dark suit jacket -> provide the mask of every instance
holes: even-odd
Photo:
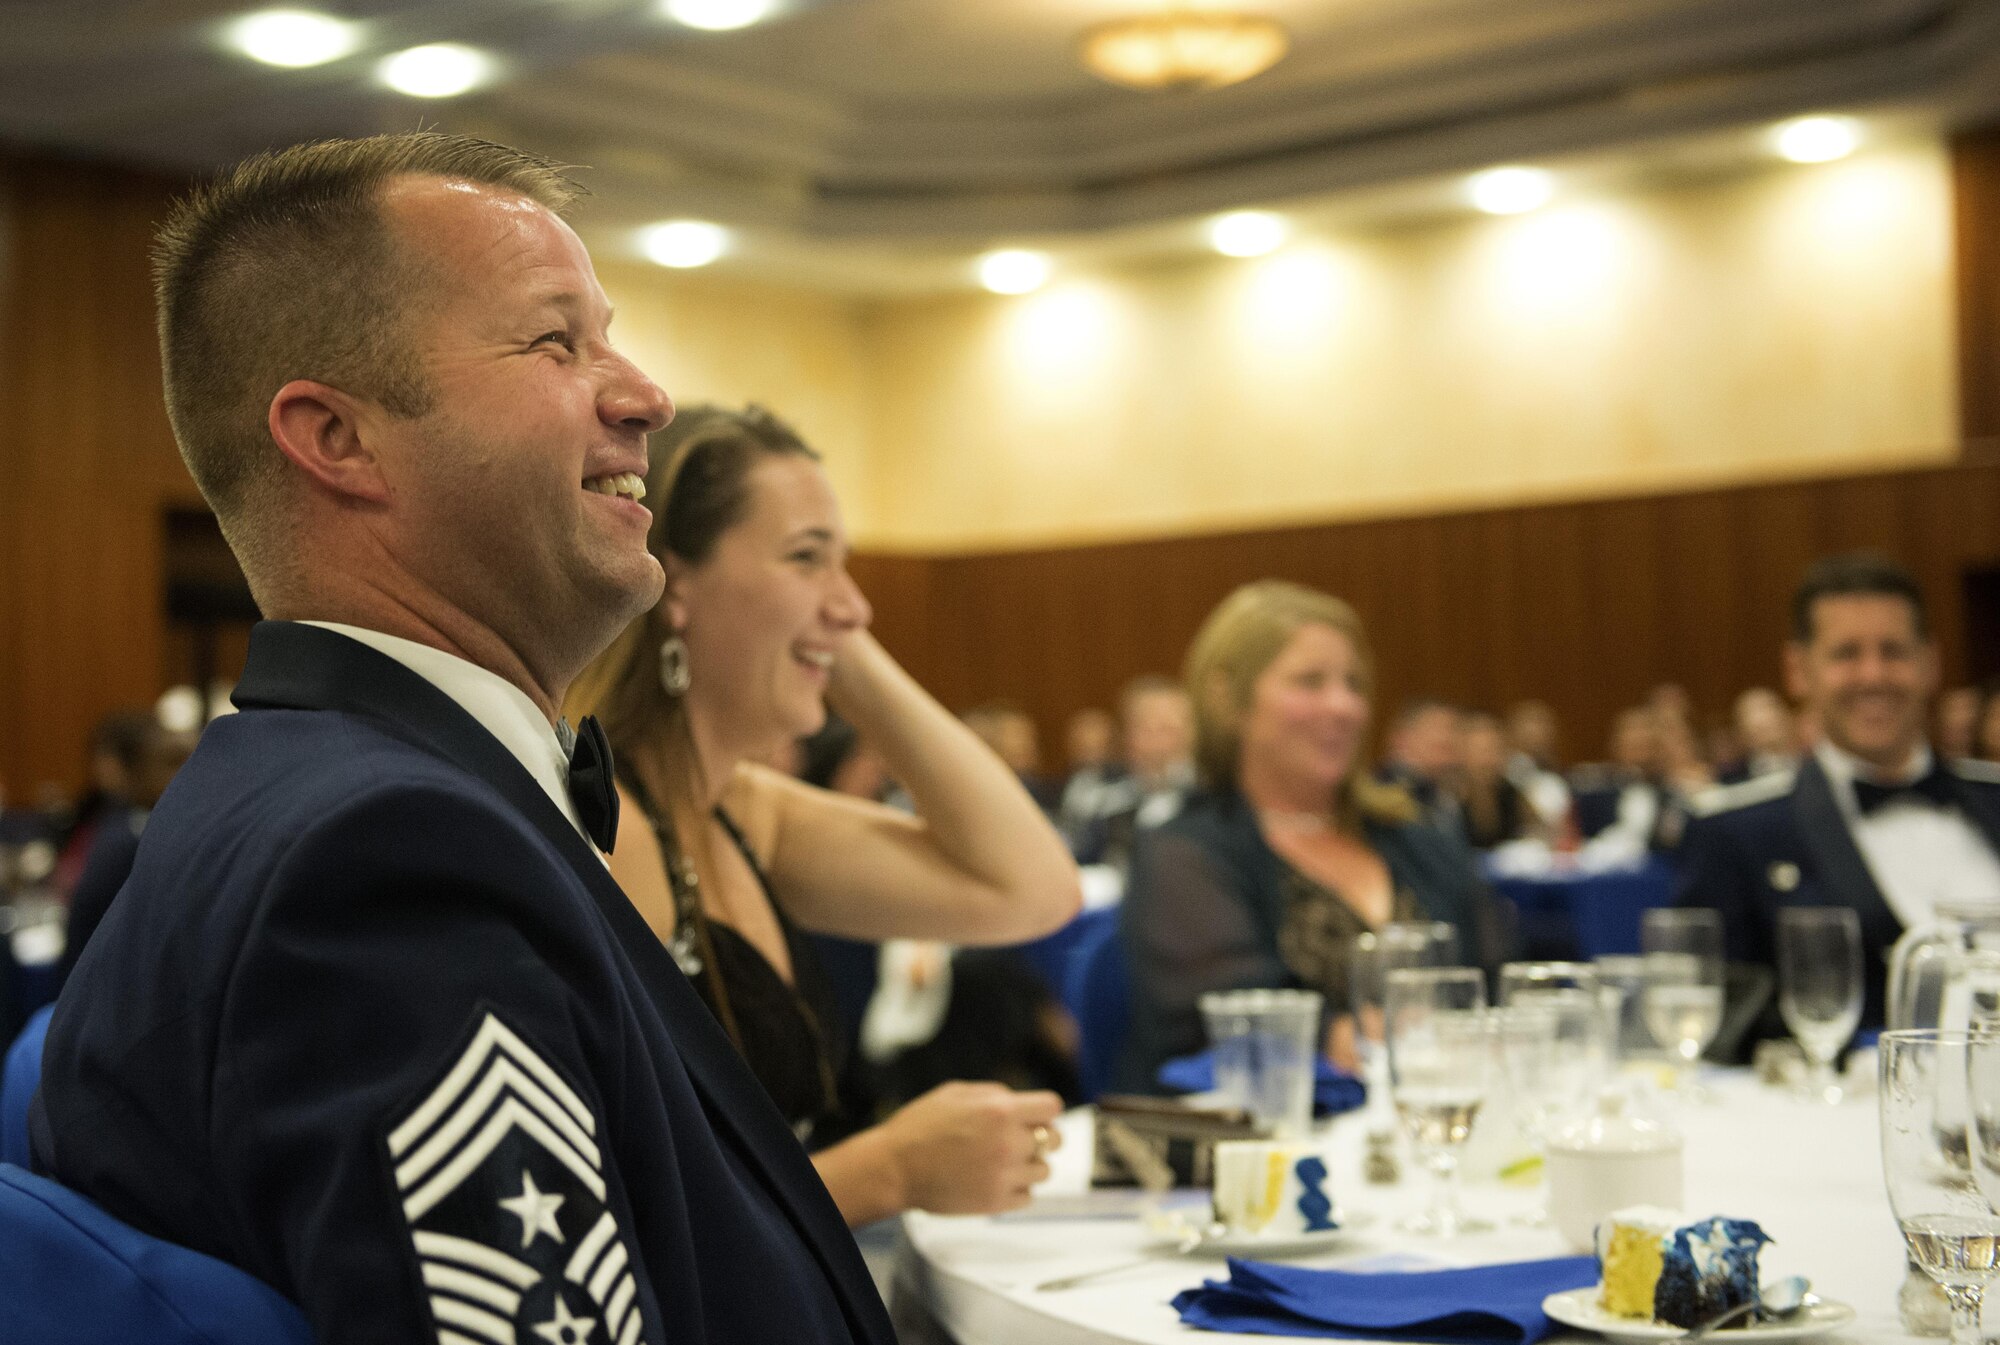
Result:
[[[588,1342],[892,1341],[885,1312],[841,1218],[791,1131],[596,855],[513,756],[445,694],[381,653],[321,628],[266,622],[255,629],[235,715],[212,726],[151,817],[129,881],[80,961],[53,1018],[32,1132],[36,1165],[143,1230],[242,1266],[303,1306],[321,1342],[435,1342],[446,1328],[478,1339],[536,1339],[533,1327],[565,1320]]]
[[[1776,912],[1784,906],[1845,905],[1858,912],[1862,940],[1864,995],[1862,1027],[1883,1026],[1887,955],[1904,928],[1884,898],[1851,833],[1828,778],[1815,757],[1807,755],[1792,776],[1763,776],[1724,792],[1716,809],[1692,821],[1683,847],[1678,904],[1712,907],[1722,913],[1726,959],[1776,967]],[[1948,762],[1960,810],[1996,852],[2000,854],[2000,782],[1978,767]],[[1783,1029],[1773,1010],[1757,1035],[1781,1035]]]

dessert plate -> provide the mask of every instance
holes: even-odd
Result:
[[[1545,1314],[1564,1325],[1601,1334],[1621,1345],[1646,1345],[1678,1339],[1686,1334],[1685,1328],[1615,1316],[1600,1307],[1598,1285],[1549,1295],[1541,1305]],[[1719,1328],[1708,1337],[1719,1345],[1728,1341],[1778,1342],[1809,1337],[1837,1330],[1855,1320],[1855,1310],[1846,1304],[1824,1300],[1785,1321]]]
[[[1253,1259],[1305,1256],[1335,1249],[1373,1222],[1372,1216],[1359,1212],[1343,1217],[1339,1227],[1315,1232],[1273,1233],[1248,1233],[1204,1230],[1190,1245],[1188,1235],[1192,1225],[1176,1216],[1147,1219],[1147,1231],[1156,1236],[1155,1246],[1168,1246],[1188,1255]]]

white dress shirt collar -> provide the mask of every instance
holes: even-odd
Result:
[[[445,693],[499,741],[524,767],[575,828],[588,840],[567,788],[568,759],[554,728],[524,691],[492,671],[450,653],[402,637],[335,622],[309,621],[300,623],[334,631],[390,657]]]

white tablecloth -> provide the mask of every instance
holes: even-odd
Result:
[[[1880,1176],[1877,1115],[1872,1093],[1829,1109],[1759,1086],[1742,1074],[1713,1080],[1715,1102],[1676,1113],[1686,1139],[1686,1208],[1693,1214],[1720,1213],[1756,1219],[1775,1240],[1762,1257],[1765,1275],[1805,1273],[1818,1293],[1853,1305],[1859,1316],[1841,1338],[1876,1345],[1908,1341],[1898,1322],[1896,1299],[1906,1270],[1903,1244],[1890,1212]],[[1053,1205],[996,1218],[907,1215],[898,1291],[919,1295],[935,1319],[963,1345],[1093,1345],[1106,1341],[1171,1342],[1182,1345],[1274,1339],[1189,1331],[1168,1304],[1176,1292],[1227,1273],[1220,1260],[1162,1255],[1145,1264],[1066,1291],[1040,1292],[1036,1283],[1147,1254],[1149,1238],[1133,1217],[1052,1217]],[[1425,1199],[1427,1177],[1407,1163],[1400,1186],[1370,1187],[1360,1177],[1363,1122],[1352,1116],[1335,1120],[1330,1132],[1330,1163],[1344,1214],[1370,1217],[1337,1251],[1293,1264],[1333,1266],[1386,1253],[1416,1253],[1446,1264],[1486,1263],[1566,1254],[1555,1231],[1507,1226],[1505,1217],[1530,1207],[1539,1193],[1487,1183],[1466,1186],[1465,1207],[1500,1224],[1495,1232],[1443,1241],[1400,1233],[1394,1224]],[[1084,1188],[1091,1116],[1085,1110],[1067,1116],[1055,1175],[1043,1189],[1055,1200]]]

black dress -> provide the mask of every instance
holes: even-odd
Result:
[[[672,829],[641,784],[627,775],[622,782],[639,802],[661,845],[675,904],[676,934],[668,949],[800,1138],[807,1141],[841,1110],[841,1080],[846,1045],[832,993],[810,940],[785,914],[758,859],[731,818],[718,807],[713,814],[752,871],[779,924],[794,968],[790,984],[736,928],[707,914],[699,899],[699,879],[682,854]]]

